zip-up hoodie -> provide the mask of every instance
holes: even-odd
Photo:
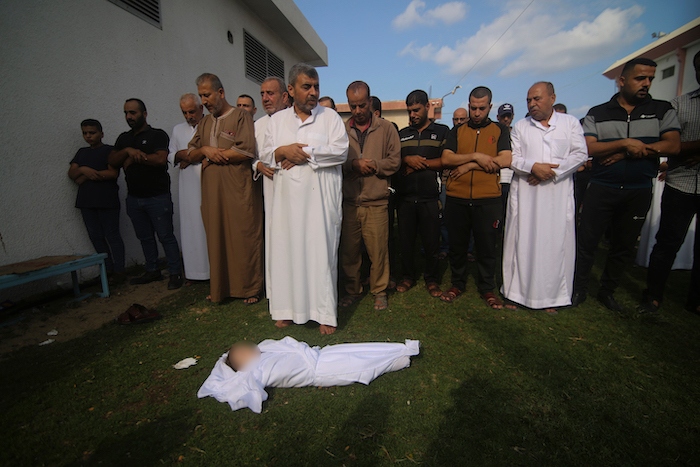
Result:
[[[349,145],[348,157],[343,166],[343,202],[357,206],[376,206],[388,204],[388,200],[390,192],[390,177],[397,172],[401,164],[401,150],[398,132],[390,122],[381,118],[373,117],[365,138],[364,144],[361,149],[357,130],[353,127],[354,119],[349,119],[345,124],[348,135]],[[353,160],[362,158],[374,160],[377,166],[376,174],[365,177],[352,169]]]

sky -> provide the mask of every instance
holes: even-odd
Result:
[[[566,104],[570,113],[579,118],[584,116],[590,107],[609,100],[615,91],[614,82],[601,75],[612,63],[653,42],[652,32],[671,32],[700,15],[700,2],[689,0],[515,0],[496,2],[425,0],[294,0],[328,48],[329,66],[319,68],[321,95],[329,95],[339,102],[346,102],[345,91],[348,84],[357,79],[367,81],[373,93],[383,101],[402,100],[414,89],[429,91],[432,98],[440,98],[460,85],[455,94],[445,96],[442,122],[451,126],[451,115],[455,108],[467,106],[469,91],[479,85],[489,86],[493,93],[493,120],[498,106],[506,101],[514,106],[516,120],[524,117],[526,92],[535,81],[550,81],[554,84],[558,102]]]

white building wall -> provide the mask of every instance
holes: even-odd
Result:
[[[685,66],[683,78],[682,94],[688,93],[697,89],[700,87],[696,78],[693,63],[693,58],[700,50],[700,41],[695,41],[695,42],[686,47]]]
[[[679,63],[675,52],[673,52],[654,60],[657,64],[655,77],[650,91],[653,98],[661,100],[669,101],[676,96],[679,74],[680,76]],[[667,78],[663,79],[663,70],[674,66],[674,71],[673,75]]]
[[[3,0],[0,4],[0,100],[4,108],[0,139],[0,265],[48,255],[85,254],[93,252],[79,212],[74,206],[77,187],[66,175],[69,163],[78,148],[85,146],[78,125],[83,118],[96,118],[104,125],[105,143],[113,144],[120,133],[128,130],[122,111],[125,98],[140,97],[147,105],[149,123],[170,133],[174,125],[183,121],[178,102],[180,94],[197,91],[193,80],[204,71],[219,75],[226,89],[228,100],[235,105],[236,96],[244,92],[257,98],[258,117],[264,115],[259,100],[259,85],[244,76],[243,28],[285,61],[285,71],[299,60],[283,41],[244,5],[235,0],[166,0],[161,2],[162,31],[106,0],[72,0],[68,3],[45,0]],[[127,248],[127,263],[142,262],[143,256],[124,207],[126,189],[122,174],[120,178],[122,205],[121,232]],[[173,200],[177,200],[177,170],[172,170]],[[56,284],[54,279],[38,285],[45,288]],[[234,44],[227,41],[227,31],[233,34]],[[12,293],[2,291],[0,296],[11,298]]]

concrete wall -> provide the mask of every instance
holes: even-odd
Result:
[[[119,133],[128,130],[122,111],[124,99],[132,97],[142,98],[147,105],[149,123],[170,133],[174,125],[183,121],[178,104],[179,95],[197,91],[193,80],[204,71],[220,75],[231,103],[241,92],[259,97],[259,85],[244,76],[243,28],[284,60],[286,71],[299,60],[295,53],[244,4],[234,0],[167,0],[161,2],[162,31],[106,0],[74,0],[63,2],[44,0],[3,0],[0,4],[0,100],[4,107],[0,146],[0,265],[47,255],[84,254],[93,252],[78,210],[73,207],[77,188],[66,174],[70,161],[78,148],[85,146],[78,123],[85,118],[96,118],[103,123],[106,143],[113,144]],[[122,173],[120,179],[122,206],[121,232],[127,246],[127,263],[142,262],[143,256],[123,204],[126,191]],[[173,199],[177,200],[177,170],[172,170]],[[67,278],[57,278],[34,287],[48,288]],[[1,291],[0,296],[12,299],[18,291]],[[234,35],[233,45],[226,40],[228,30]],[[259,109],[258,117],[263,115],[260,103],[256,102]]]
[[[668,101],[676,96],[679,75],[680,73],[679,62],[675,52],[667,54],[655,60],[657,64],[655,77],[650,92],[653,98]],[[674,74],[667,78],[663,79],[663,70],[674,66]]]

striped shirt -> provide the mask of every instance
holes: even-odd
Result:
[[[671,100],[671,104],[677,112],[681,128],[681,142],[687,142],[700,140],[700,88],[698,90],[679,96]],[[686,167],[681,160],[669,160],[669,161],[669,169],[666,176],[666,184],[671,187],[685,193],[692,194],[700,194],[700,163],[690,167]]]

